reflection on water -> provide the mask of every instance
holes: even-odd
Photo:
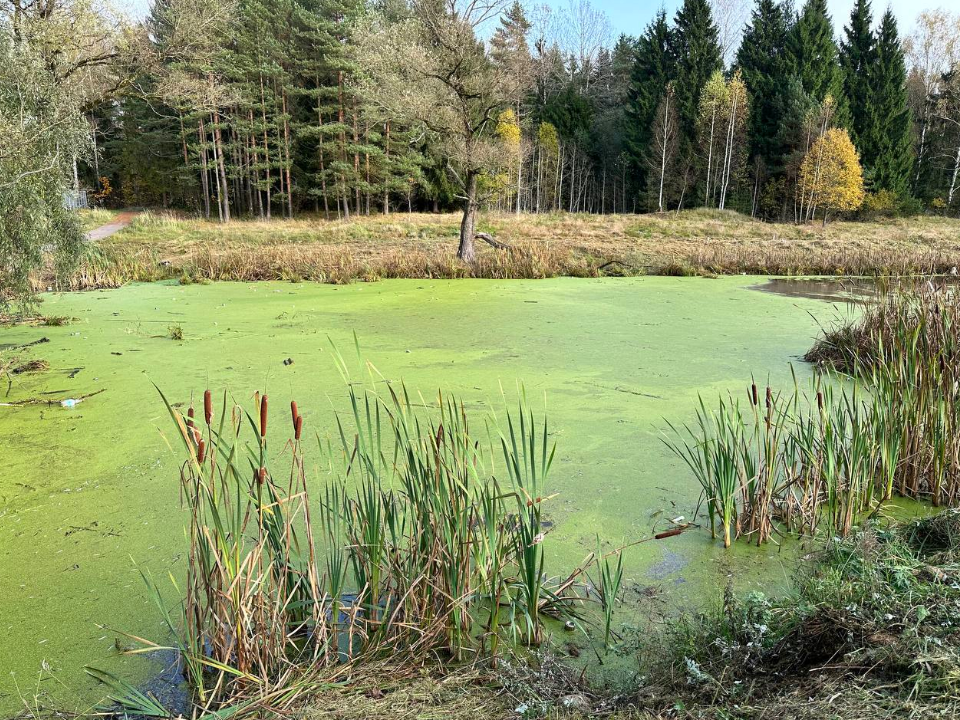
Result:
[[[884,278],[880,279],[870,278],[772,278],[751,287],[752,289],[789,297],[811,299],[834,303],[845,303],[860,304],[874,300],[894,283],[906,288],[926,281],[944,285],[956,285],[960,280],[957,276],[937,276],[933,278],[904,278],[898,279]]]

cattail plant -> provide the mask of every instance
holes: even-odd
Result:
[[[960,298],[954,288],[926,282],[915,288],[894,287],[852,324],[828,332],[807,356],[825,368],[843,371],[840,376],[816,375],[809,393],[800,393],[794,378],[793,391],[781,394],[771,388],[761,393],[754,382],[747,391],[749,411],[743,414],[730,398],[720,398],[717,410],[707,410],[701,398],[697,427],[675,435],[666,443],[687,463],[702,486],[712,530],[718,521],[723,526],[725,546],[730,542],[730,517],[736,516],[735,536],[752,535],[758,544],[769,539],[776,528],[815,534],[825,521],[830,530],[843,536],[895,495],[928,500],[934,505],[960,504]],[[739,498],[732,490],[735,481],[740,486]]]
[[[178,645],[190,685],[205,708],[240,708],[269,699],[286,706],[320,677],[335,677],[339,667],[386,654],[494,661],[503,641],[542,643],[545,617],[574,618],[583,599],[576,581],[587,572],[582,565],[561,581],[548,575],[544,551],[546,483],[555,452],[545,415],[539,419],[522,396],[515,410],[506,412],[503,428],[492,417],[487,426],[488,445],[473,433],[465,405],[455,398],[441,395],[432,406],[389,384],[386,395],[349,383],[350,414],[336,418],[337,443],[319,441],[319,450],[327,468],[316,514],[312,515],[304,462],[303,417],[296,402],[291,403],[292,439],[288,441],[290,471],[276,469],[277,458],[267,452],[268,396],[255,394],[252,414],[224,401],[215,427],[212,394],[204,392],[204,429],[197,427],[192,406],[185,416],[163,398],[187,452],[180,474],[190,546]],[[619,560],[600,569],[609,641],[609,614],[623,574]],[[503,459],[504,474],[496,472],[494,451]],[[249,442],[244,442],[244,425],[252,430]]]
[[[593,584],[599,599],[603,616],[604,630],[604,648],[610,648],[612,636],[612,627],[614,611],[620,595],[620,590],[623,578],[623,554],[621,548],[610,553],[604,554],[599,536],[597,536],[597,579]],[[616,556],[616,563],[611,562],[611,555]]]

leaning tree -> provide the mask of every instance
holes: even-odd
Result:
[[[386,114],[432,135],[439,143],[463,204],[458,257],[469,264],[475,260],[474,240],[478,237],[496,246],[502,245],[485,233],[476,233],[476,215],[482,176],[505,164],[507,150],[496,134],[497,118],[509,102],[511,83],[509,74],[493,62],[483,42],[477,39],[477,27],[502,14],[504,0],[413,0],[410,4],[410,14],[397,22],[381,16],[373,17],[361,33],[358,48],[367,75],[364,82],[365,95]]]

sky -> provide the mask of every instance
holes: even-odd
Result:
[[[638,36],[662,5],[672,17],[683,0],[590,0],[593,7],[604,12],[611,22],[613,38],[622,33]],[[922,10],[943,7],[949,9],[954,5],[960,5],[960,0],[897,0],[872,0],[874,15],[876,22],[889,5],[897,16],[901,37],[906,36],[913,27],[916,15]],[[827,0],[838,37],[847,22],[855,0]],[[117,4],[128,9],[135,17],[145,16],[151,0],[116,0]],[[565,8],[571,0],[521,0],[525,5],[546,3],[558,9]],[[802,6],[803,0],[793,0],[796,7]]]
[[[683,0],[591,0],[592,6],[605,12],[612,24],[614,36],[624,33],[635,36],[639,35],[661,6],[665,7],[670,18],[674,15]],[[901,36],[907,35],[913,27],[916,15],[924,9],[933,9],[937,7],[949,8],[954,5],[960,5],[960,0],[930,0],[929,3],[916,0],[872,0],[874,18],[877,22],[888,6],[892,8],[897,18]],[[832,16],[836,34],[842,33],[843,26],[847,24],[855,0],[828,0],[828,6]],[[549,4],[558,9],[566,7],[570,0],[545,0]],[[802,6],[804,0],[793,0],[797,8]]]

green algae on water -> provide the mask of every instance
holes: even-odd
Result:
[[[558,494],[544,509],[552,525],[546,544],[550,567],[574,567],[596,544],[596,533],[610,543],[640,539],[694,513],[699,487],[659,440],[668,420],[678,425],[692,419],[696,398],[742,388],[752,374],[784,384],[792,362],[801,374],[810,372],[799,360],[818,330],[810,311],[829,317],[829,304],[754,292],[755,278],[641,278],[593,280],[565,278],[527,281],[456,280],[450,281],[398,280],[346,286],[279,283],[188,285],[168,283],[130,285],[119,290],[46,296],[44,311],[77,319],[63,327],[1,329],[0,348],[49,336],[41,357],[51,365],[45,373],[19,376],[9,399],[39,396],[64,399],[104,391],[71,409],[45,405],[1,409],[0,454],[7,471],[0,479],[0,669],[0,715],[21,707],[17,687],[29,697],[45,662],[58,680],[41,684],[70,709],[97,701],[103,694],[81,670],[88,663],[138,682],[157,670],[148,659],[118,654],[114,629],[161,640],[164,633],[133,562],[161,578],[183,572],[185,543],[178,494],[178,456],[167,447],[168,419],[152,383],[177,402],[198,401],[204,389],[229,390],[244,405],[255,390],[268,391],[278,414],[295,398],[311,432],[333,433],[335,411],[346,409],[346,395],[329,346],[350,347],[356,331],[366,356],[382,374],[432,398],[439,389],[456,393],[480,416],[520,380],[530,397],[545,396],[558,448],[551,489]],[[701,531],[629,549],[624,556],[624,585],[633,604],[622,611],[627,622],[651,593],[670,606],[691,607],[731,577],[740,587],[778,587],[790,573],[791,549],[735,547],[728,553]],[[176,325],[189,341],[171,342],[167,331]]]

